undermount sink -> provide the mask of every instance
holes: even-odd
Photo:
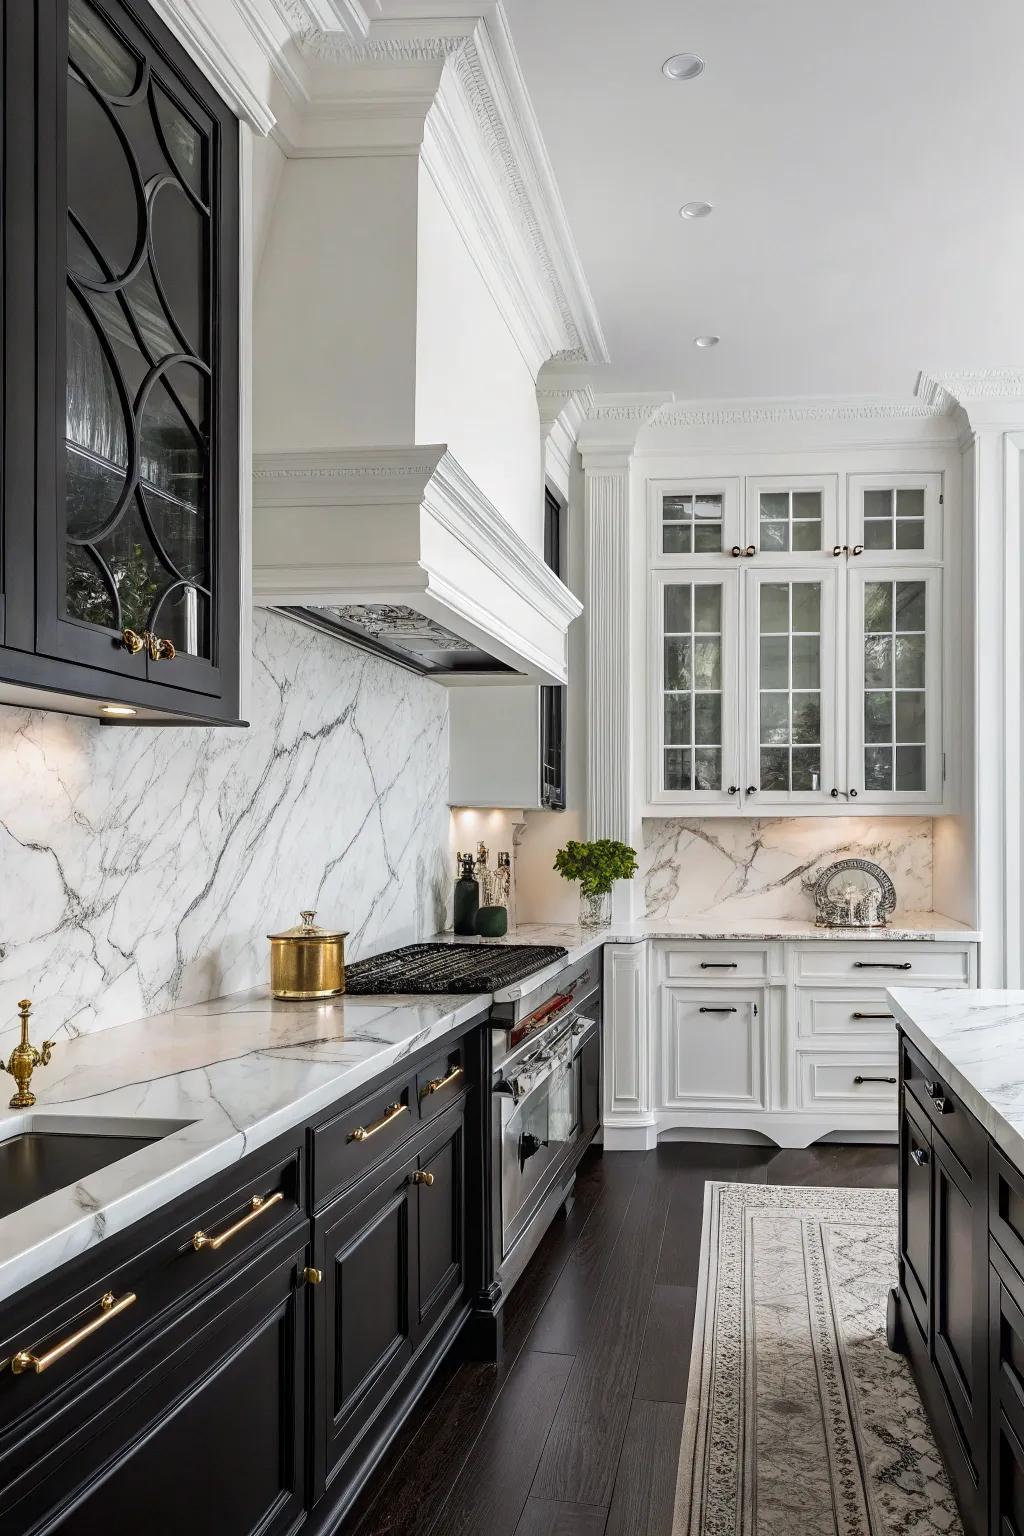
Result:
[[[151,1119],[90,1121],[87,1117],[51,1117],[34,1114],[23,1129],[0,1140],[0,1219],[58,1190],[72,1186],[92,1174],[131,1155],[180,1128],[184,1122],[155,1121]]]

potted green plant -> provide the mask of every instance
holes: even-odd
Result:
[[[566,879],[580,882],[580,925],[589,927],[605,925],[610,919],[610,894],[614,880],[632,878],[638,868],[635,850],[622,842],[610,839],[599,839],[590,842],[570,841],[556,853],[553,868]]]

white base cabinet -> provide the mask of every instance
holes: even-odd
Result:
[[[760,1134],[782,1146],[803,1147],[832,1132],[894,1140],[897,1129],[897,1039],[886,986],[969,987],[976,985],[976,945],[972,942],[863,940],[722,941],[654,940],[605,946],[605,1063],[604,1144],[608,1150],[650,1149],[659,1138],[719,1132],[738,1136]]]

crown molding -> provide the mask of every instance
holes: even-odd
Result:
[[[936,418],[948,414],[945,406],[929,402],[868,398],[741,401],[677,401],[663,407],[651,424],[656,427],[685,427],[698,428],[741,425],[757,426],[809,422],[866,422]]]
[[[255,85],[235,52],[211,23],[209,8],[198,0],[149,0],[155,12],[190,55],[235,113],[261,136],[269,135],[277,120],[264,92]],[[250,21],[236,0],[231,0],[229,10],[234,10],[248,30],[253,31]]]
[[[1024,368],[1010,368],[983,370],[960,370],[931,375],[923,371],[919,373],[915,393],[921,401],[937,410],[951,410],[954,406],[979,401],[1017,399],[1024,398]]]

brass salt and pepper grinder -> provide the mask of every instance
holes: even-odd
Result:
[[[5,1069],[15,1080],[18,1090],[10,1101],[10,1108],[27,1108],[35,1104],[37,1098],[30,1090],[31,1078],[36,1067],[48,1065],[56,1041],[44,1040],[42,1047],[37,1049],[29,1040],[29,1019],[32,1005],[30,999],[23,999],[18,1004],[21,1029],[21,1040],[13,1050]]]

